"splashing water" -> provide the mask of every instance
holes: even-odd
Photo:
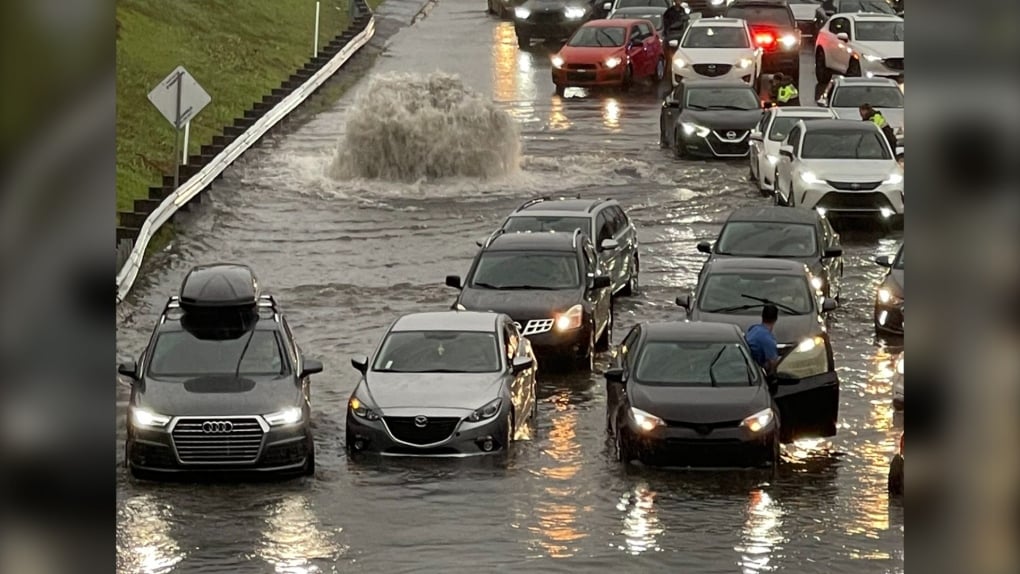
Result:
[[[519,169],[521,148],[519,127],[509,114],[464,85],[457,76],[436,72],[427,76],[391,73],[377,76],[359,93],[348,112],[346,131],[329,171],[331,177],[342,180],[360,178],[408,182],[457,176],[488,178],[506,175]]]

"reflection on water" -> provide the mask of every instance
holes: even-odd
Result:
[[[782,526],[783,510],[766,492],[760,489],[750,491],[747,514],[741,535],[741,543],[734,548],[740,556],[741,571],[746,574],[775,570],[769,563],[776,546],[783,542]]]
[[[616,131],[620,128],[620,106],[618,100],[611,97],[604,100],[602,113],[603,123],[606,127]]]
[[[553,130],[568,130],[572,125],[572,123],[563,112],[563,99],[558,97],[554,97],[551,102],[549,120],[549,128]]]
[[[178,543],[171,535],[172,510],[170,504],[158,501],[155,497],[146,494],[134,497],[124,502],[118,516],[117,553],[118,571],[148,574],[157,574],[169,572],[187,556]]]
[[[326,563],[333,563],[343,551],[341,545],[335,541],[334,537],[339,534],[339,529],[333,533],[321,530],[318,526],[318,519],[311,510],[309,502],[304,494],[289,494],[270,508],[265,519],[266,525],[257,552],[258,557],[273,565],[275,572],[282,574],[308,574],[322,571],[312,560],[320,560]]]
[[[661,550],[657,542],[657,537],[663,533],[664,529],[657,515],[655,504],[656,492],[650,490],[644,482],[634,487],[633,491],[623,494],[616,508],[624,513],[622,534],[625,538],[625,550],[634,555],[640,554],[650,550],[657,551]]]
[[[545,465],[537,471],[544,478],[551,481],[544,489],[545,497],[535,505],[538,526],[532,529],[542,536],[539,543],[550,557],[561,558],[574,556],[578,550],[576,543],[588,535],[577,530],[579,509],[575,502],[579,484],[574,479],[580,469],[581,457],[580,443],[577,439],[577,414],[575,406],[571,404],[569,395],[565,390],[551,398],[555,411],[549,414],[553,426],[548,432],[548,447],[543,453],[555,462],[551,465]]]
[[[517,102],[509,112],[517,119],[523,122],[534,121],[534,102],[536,95],[534,79],[535,56],[518,48],[513,23],[501,22],[493,28],[493,46],[492,51],[493,97],[498,102]]]

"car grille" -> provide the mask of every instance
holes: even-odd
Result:
[[[209,419],[181,419],[176,425],[172,433],[172,437],[177,454],[182,463],[252,463],[258,459],[262,445],[264,433],[258,421],[254,418],[232,419]],[[221,423],[228,422],[233,426],[229,431],[211,432],[205,427],[205,423]]]
[[[822,197],[815,206],[834,211],[877,211],[882,207],[892,207],[888,199],[884,194],[876,192],[855,193],[833,192],[829,192]]]
[[[881,185],[881,181],[869,182],[844,182],[840,181],[826,180],[829,185],[839,190],[850,191],[870,191],[875,189]]]
[[[716,156],[735,157],[746,157],[749,153],[749,147],[745,139],[749,131],[747,130],[722,130],[718,131],[713,131],[706,139],[712,151]]]
[[[419,427],[415,422],[416,417],[384,417],[386,426],[393,437],[400,441],[416,445],[429,445],[444,441],[452,435],[461,419],[453,417],[444,417],[428,418],[424,426]]]
[[[598,67],[594,64],[578,64],[568,63],[565,67],[569,70],[594,70]]]
[[[883,61],[886,67],[895,70],[904,70],[904,58],[888,58]]]
[[[586,81],[594,81],[596,78],[596,72],[593,70],[586,70],[582,71],[567,71],[567,81],[577,81],[581,82]]]
[[[725,428],[735,428],[740,426],[741,420],[710,423],[694,423],[682,421],[666,420],[667,426],[671,427],[686,428],[694,430],[700,434],[705,435],[710,434],[713,430]]]
[[[728,73],[733,66],[730,64],[695,64],[693,67],[694,71],[700,75],[711,77],[716,77],[724,75]]]
[[[549,318],[547,319],[538,319],[530,320],[522,327],[518,323],[522,336],[527,336],[539,334],[547,332],[551,330],[554,324],[554,319]]]
[[[552,11],[548,12],[540,12],[532,13],[526,21],[536,24],[560,24],[563,20],[563,14],[559,11]]]

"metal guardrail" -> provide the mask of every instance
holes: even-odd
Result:
[[[130,254],[117,275],[117,305],[123,301],[138,275],[147,246],[157,231],[185,204],[209,186],[217,176],[221,173],[279,122],[305,100],[357,52],[371,40],[375,33],[375,19],[373,15],[363,30],[353,38],[328,62],[299,87],[283,99],[226,147],[197,173],[182,184],[157,207],[144,221]]]

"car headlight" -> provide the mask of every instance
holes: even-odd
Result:
[[[709,128],[692,123],[688,122],[682,122],[682,128],[685,134],[688,135],[696,134],[700,137],[707,137],[711,131]]]
[[[774,413],[771,408],[767,408],[746,418],[741,422],[741,426],[747,429],[753,433],[757,433],[769,427],[772,423],[774,419]]]
[[[716,7],[720,6],[724,4],[726,0],[709,0],[709,4]]]
[[[878,299],[880,303],[885,304],[898,304],[904,300],[891,290],[885,287],[883,287],[878,290]]]
[[[583,316],[583,309],[582,305],[578,304],[573,306],[565,312],[557,315],[555,322],[556,328],[561,331],[576,329],[581,327]]]
[[[821,277],[817,276],[813,276],[810,281],[812,287],[817,291],[821,291],[824,286],[824,281]]]
[[[769,163],[769,164],[774,166],[778,164],[779,158],[778,156],[772,155],[767,155],[766,158]]]
[[[502,398],[497,398],[471,413],[467,418],[467,422],[478,422],[492,418],[499,413],[502,402]]]
[[[737,63],[737,67],[741,69],[746,69],[750,67],[753,63],[752,59],[746,58],[741,58]]]
[[[131,419],[134,426],[138,427],[161,428],[166,426],[171,420],[170,416],[159,414],[144,408],[136,407],[131,410]]]
[[[376,421],[380,419],[380,415],[370,408],[357,397],[352,397],[349,402],[349,409],[357,417],[370,421]]]
[[[813,172],[807,171],[801,173],[801,179],[804,183],[809,185],[816,184],[824,183],[824,179],[818,178]]]
[[[868,54],[863,54],[863,57],[866,61],[871,62],[877,62],[882,60],[883,58],[879,56]]]
[[[673,59],[673,64],[674,68],[679,69],[684,68],[687,64],[686,60],[677,54]]]
[[[779,42],[783,47],[789,49],[795,47],[798,43],[798,38],[792,34],[788,34],[780,37]]]
[[[300,407],[294,406],[270,414],[264,415],[264,418],[270,426],[280,426],[293,424],[302,420],[303,416],[303,412]]]
[[[661,426],[665,426],[665,422],[661,418],[631,406],[631,414],[638,428],[645,432],[649,432]]]
[[[904,358],[902,353],[896,361],[896,372],[901,375],[904,375]]]
[[[904,179],[902,174],[897,173],[891,173],[882,183],[886,185],[896,185],[902,183]]]
[[[610,57],[605,60],[605,65],[607,68],[612,69],[616,67],[622,63],[621,58],[617,57]]]
[[[783,358],[777,366],[777,374],[786,378],[801,379],[826,373],[829,369],[829,362],[824,338],[819,335],[802,340],[795,349]]]
[[[531,13],[530,9],[523,7],[516,7],[515,10],[515,15],[518,19],[525,20],[529,17]]]
[[[558,56],[552,56],[551,61],[552,65],[556,68],[560,68],[564,65],[564,61],[562,57]]]
[[[569,6],[564,8],[564,16],[568,19],[578,19],[583,18],[586,12],[585,8],[574,6]]]

